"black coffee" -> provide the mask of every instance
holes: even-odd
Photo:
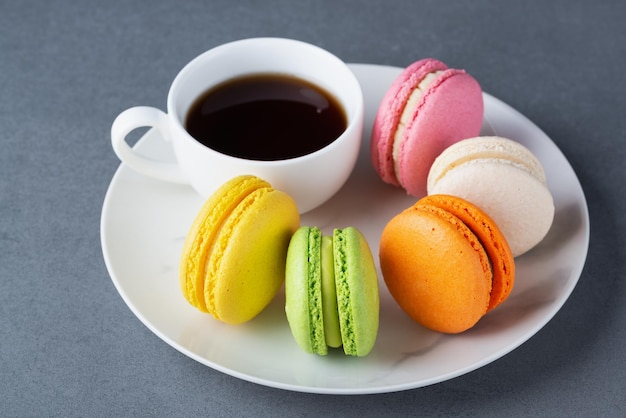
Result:
[[[324,147],[339,137],[346,128],[347,119],[344,111],[335,98],[321,88],[301,79],[289,76],[274,74],[262,74],[233,79],[217,86],[202,94],[192,105],[187,115],[185,123],[186,130],[198,141],[211,148],[222,153],[237,157],[255,160],[281,160],[306,155]]]

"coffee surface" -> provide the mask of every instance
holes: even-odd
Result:
[[[262,74],[237,78],[218,85],[199,96],[192,105],[186,117],[185,128],[197,141],[215,150],[232,156],[254,160],[281,160],[305,155],[316,151],[331,143],[341,135],[347,126],[347,120],[344,110],[334,97],[319,87],[307,81],[287,75],[271,74]]]

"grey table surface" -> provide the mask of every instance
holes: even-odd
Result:
[[[0,1],[0,416],[330,416],[626,416],[626,353],[626,283],[624,279],[626,190],[625,164],[626,100],[626,3],[620,1],[543,0],[539,1],[347,1],[343,0],[193,1],[16,1]],[[589,255],[577,287],[559,313],[529,341],[497,361],[463,376],[427,387],[386,394],[351,396],[316,395],[275,389],[240,380],[196,362],[164,343],[136,318],[114,288],[103,260],[99,226],[104,195],[119,163],[110,146],[110,124],[121,110],[139,104],[164,108],[168,86],[180,68],[197,54],[226,41],[256,36],[280,36],[306,41],[326,48],[348,62],[403,66],[429,55],[472,72],[485,90],[525,114],[548,134],[568,158],[583,186],[592,222]]]

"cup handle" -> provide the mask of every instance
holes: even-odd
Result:
[[[135,129],[142,127],[152,127],[158,130],[163,138],[169,141],[169,133],[168,128],[169,120],[166,114],[157,108],[144,106],[136,106],[128,109],[119,114],[112,124],[111,131],[111,139],[113,148],[119,159],[136,171],[144,175],[169,182],[184,184],[190,184],[189,180],[178,164],[154,160],[140,154],[130,147],[126,141],[127,135]]]

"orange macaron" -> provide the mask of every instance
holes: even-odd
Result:
[[[510,293],[514,284],[515,270],[514,259],[506,239],[494,221],[473,204],[459,197],[444,195],[432,195],[421,199],[415,204],[391,219],[382,232],[380,244],[380,265],[385,282],[391,294],[403,310],[416,321],[427,328],[444,333],[460,333],[472,327],[488,312],[504,301]]]

